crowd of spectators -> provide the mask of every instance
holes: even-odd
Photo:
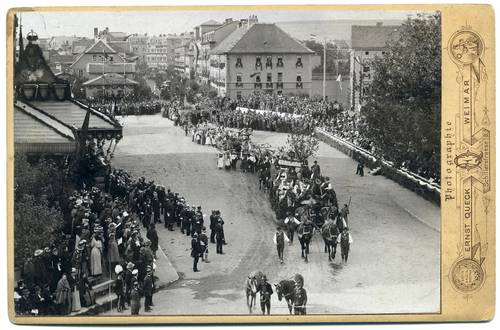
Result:
[[[184,198],[164,187],[142,177],[134,181],[127,172],[110,168],[106,176],[105,185],[100,189],[96,186],[75,191],[69,198],[71,212],[70,216],[71,222],[55,241],[37,249],[31,258],[26,259],[21,270],[21,277],[15,288],[15,308],[17,315],[65,315],[78,311],[95,303],[94,285],[110,281],[113,291],[117,297],[116,308],[120,311],[130,308],[132,314],[137,314],[141,306],[141,297],[144,296],[144,310],[151,311],[152,297],[155,287],[156,253],[158,249],[158,236],[155,224],[164,222],[166,227],[173,231],[174,224],[181,225],[181,213],[189,224],[182,223],[183,229],[188,226],[192,233],[202,232],[203,218],[201,207],[192,207],[187,204]]]
[[[106,96],[101,96],[97,98],[87,99],[84,102],[93,108],[112,117],[117,116],[140,115],[151,115],[160,113],[165,103],[165,101],[158,98],[145,98],[131,94],[122,97]]]

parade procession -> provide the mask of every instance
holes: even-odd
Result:
[[[409,68],[404,79],[412,80],[398,93],[387,82],[401,84],[405,52],[396,58],[391,55],[409,40],[427,40],[424,34],[439,31],[439,12],[371,16],[365,22],[353,19],[340,28],[331,29],[325,21],[311,18],[296,26],[292,18],[238,11],[239,17],[226,17],[230,12],[208,11],[197,17],[176,17],[173,13],[151,14],[151,27],[135,31],[133,12],[124,13],[130,25],[124,26],[110,16],[106,28],[81,25],[74,37],[60,37],[46,29],[37,17],[27,12],[16,14],[13,41],[15,45],[14,84],[14,302],[16,315],[28,316],[215,315],[285,315],[385,313],[407,313],[409,306],[417,306],[415,312],[430,313],[439,308],[440,146],[439,116],[429,115],[439,104],[437,86],[441,77],[415,78]],[[426,99],[415,98],[411,88],[429,82]],[[153,28],[168,20],[179,23],[169,31]],[[419,52],[413,55],[430,67],[435,63]],[[440,43],[425,46],[440,55]],[[50,28],[55,18],[47,12],[44,17]],[[410,124],[403,113],[410,113],[415,120]],[[325,23],[325,32],[311,26]]]

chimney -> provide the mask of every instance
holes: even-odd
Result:
[[[94,39],[96,39],[98,35],[98,28],[96,27],[94,27]]]

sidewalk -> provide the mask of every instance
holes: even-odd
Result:
[[[70,316],[94,315],[116,308],[117,297],[110,288],[113,284],[115,280],[108,280],[93,287],[96,294],[96,304],[89,307],[82,307],[81,311],[71,313]],[[160,291],[179,279],[179,275],[160,245],[159,246],[156,262],[155,277],[157,278],[155,283],[156,287],[156,291]]]

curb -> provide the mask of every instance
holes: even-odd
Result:
[[[157,286],[156,287],[155,293],[167,288],[171,284],[180,279],[179,275],[160,245],[158,247],[158,254],[156,274],[162,277],[156,281]],[[116,307],[117,299],[116,295],[113,293],[110,295],[108,294],[102,297],[98,297],[96,300],[96,304],[87,308],[82,308],[80,311],[70,314],[70,316],[90,316],[99,314],[110,310],[114,307]]]

